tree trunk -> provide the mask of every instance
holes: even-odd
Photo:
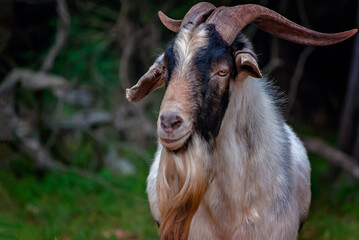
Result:
[[[354,156],[359,162],[359,95],[358,97],[359,91],[359,34],[356,34],[356,38],[355,43],[353,49],[353,53],[350,72],[348,80],[348,85],[346,98],[340,126],[339,139],[339,146],[341,150],[348,154]],[[359,26],[359,0],[358,1],[357,22],[357,26]]]

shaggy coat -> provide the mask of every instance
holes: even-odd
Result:
[[[159,143],[157,152],[147,180],[147,191],[152,213],[155,219],[159,223],[161,239],[218,239],[285,240],[296,239],[301,226],[306,217],[310,202],[310,167],[305,149],[300,141],[283,119],[273,88],[266,78],[259,78],[260,74],[252,48],[245,38],[239,35],[231,46],[226,45],[213,27],[205,24],[194,26],[190,23],[183,27],[163,54],[157,60],[152,68],[162,66],[166,74],[158,78],[158,85],[166,84],[166,92],[162,102],[158,124]],[[176,111],[181,117],[178,129],[167,131],[163,125],[163,116],[170,111]],[[248,61],[237,58],[242,54]]]
[[[181,20],[174,20],[159,11],[159,18],[166,27],[177,34],[165,51],[132,88],[126,90],[126,98],[132,102],[137,102],[157,88],[165,86],[166,90],[162,102],[157,124],[158,149],[147,180],[147,191],[152,213],[159,226],[160,237],[164,240],[196,240],[200,239],[247,240],[295,240],[306,217],[310,202],[310,167],[305,149],[300,141],[283,119],[277,97],[278,95],[266,78],[262,77],[254,52],[250,44],[240,33],[244,27],[251,23],[263,30],[278,37],[300,44],[319,46],[330,45],[343,41],[356,34],[357,29],[331,34],[317,32],[296,24],[270,9],[255,4],[247,4],[230,7],[217,7],[207,2],[200,2],[193,6]]]

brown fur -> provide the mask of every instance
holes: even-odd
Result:
[[[188,83],[182,78],[178,77],[178,78],[174,77],[170,82],[165,94],[164,98],[163,98],[161,106],[161,110],[166,109],[175,109],[180,112],[182,117],[186,119],[190,120],[191,110],[192,106],[190,97],[188,93],[189,91],[190,93],[190,87]]]
[[[210,162],[209,151],[206,142],[202,140],[199,136],[194,135],[188,145],[188,149],[177,152],[173,152],[163,149],[162,151],[157,182],[157,186],[159,205],[159,209],[161,213],[161,218],[160,233],[161,239],[172,240],[184,240],[188,238],[192,218],[199,206],[208,187],[210,176]]]

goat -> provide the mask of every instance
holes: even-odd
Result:
[[[275,12],[259,5],[242,5],[216,8],[212,4],[203,2],[192,7],[182,20],[174,20],[159,12],[160,21],[169,29],[177,33],[164,52],[132,88],[126,90],[126,97],[131,102],[137,102],[154,90],[165,85],[166,89],[161,105],[157,126],[159,143],[157,152],[147,180],[147,191],[152,214],[159,225],[159,233],[162,240],[213,239],[287,240],[296,239],[307,214],[311,199],[310,182],[310,166],[306,152],[301,142],[282,117],[273,88],[262,75],[258,66],[256,56],[250,43],[240,32],[248,24],[255,23],[258,27],[271,34],[296,43],[311,45],[330,45],[344,40],[357,33],[356,29],[334,34],[326,34],[313,31],[292,22]]]

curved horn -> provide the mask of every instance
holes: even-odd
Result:
[[[158,14],[160,20],[165,27],[171,31],[176,32],[178,32],[180,28],[182,21],[183,20],[178,20],[172,19],[167,16],[161,11],[159,11]]]
[[[207,23],[215,25],[217,30],[225,41],[230,45],[244,27],[251,23],[255,23],[258,27],[267,32],[283,39],[297,43],[307,45],[321,46],[334,44],[345,40],[354,35],[357,31],[357,29],[353,29],[348,31],[330,34],[318,32],[309,29],[292,22],[276,12],[261,6],[253,4],[246,5],[242,5],[231,7],[223,7],[219,8],[207,19]]]
[[[192,7],[187,13],[183,19],[184,20],[176,20],[172,19],[167,16],[161,11],[158,12],[158,15],[161,21],[165,27],[174,32],[178,32],[183,25],[188,24],[186,23],[191,22],[195,25],[197,25],[201,23],[206,21],[207,17],[216,9],[216,7],[210,3],[206,2],[200,2]]]

